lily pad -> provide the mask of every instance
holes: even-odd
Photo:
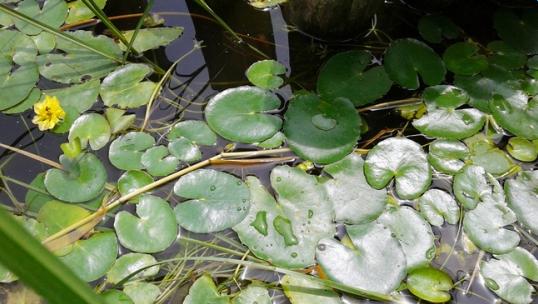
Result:
[[[150,81],[143,81],[143,79],[152,73],[152,69],[146,64],[128,64],[118,68],[103,79],[100,90],[100,95],[106,105],[110,107],[116,105],[121,108],[136,108],[146,104],[149,102],[154,90],[155,90],[156,84]]]
[[[56,200],[52,200],[43,205],[39,212],[37,217],[38,221],[44,225],[47,235],[52,235],[61,230],[75,223],[91,214],[91,212],[79,206],[67,204]]]
[[[155,145],[155,139],[150,135],[143,132],[131,132],[119,137],[111,143],[109,150],[109,161],[117,168],[123,170],[131,170],[142,169],[143,167],[141,160],[144,151]]]
[[[35,36],[31,36],[31,38],[34,42],[40,54],[44,54],[49,53],[56,47],[56,37],[55,35],[44,31],[39,34]]]
[[[436,85],[441,83],[444,79],[446,72],[444,64],[440,57],[428,46],[422,42],[417,40],[408,38],[409,39],[400,39],[392,42],[385,55],[384,62],[386,72],[393,81],[405,88],[413,90],[420,88],[419,74],[425,84],[430,85]]]
[[[333,239],[322,239],[317,246],[316,257],[325,274],[331,279],[346,285],[373,292],[388,294],[395,290],[406,276],[406,258],[398,240],[391,235],[391,231],[381,224],[376,222],[366,224],[346,227],[355,248],[349,248]]]
[[[173,210],[166,201],[158,197],[150,195],[145,195],[141,197],[136,209],[137,217],[125,211],[121,211],[115,216],[114,226],[120,242],[123,246],[135,252],[152,253],[163,251],[173,243],[177,236],[178,232]]]
[[[289,275],[285,275],[280,281],[280,283],[286,296],[292,304],[310,304],[314,303],[333,304],[344,304],[339,295],[331,289],[328,288],[319,283],[302,277]]]
[[[435,226],[442,226],[445,220],[450,224],[454,225],[458,222],[460,209],[453,197],[447,192],[437,189],[430,189],[420,197],[417,201],[420,211],[424,217],[428,220],[429,223]]]
[[[156,28],[149,28],[139,29],[136,37],[134,42],[132,46],[137,52],[142,53],[152,49],[167,45],[178,38],[183,32],[183,27],[158,27]],[[132,30],[123,32],[124,37],[130,42],[136,30]],[[128,48],[122,44],[120,46],[124,51]]]
[[[479,47],[477,44],[470,42],[457,42],[446,49],[443,55],[443,59],[446,65],[447,69],[455,74],[462,75],[473,75],[485,70],[488,66],[487,58],[483,55],[479,54]]]
[[[225,90],[214,96],[209,102],[205,109],[205,116],[210,128],[218,134],[226,139],[237,142],[252,143],[263,141],[273,136],[282,127],[282,120],[277,116],[266,113],[277,110],[281,103],[277,96],[272,93],[256,87],[244,86]]]
[[[527,60],[527,56],[523,53],[513,48],[503,41],[492,41],[487,45],[487,49],[494,53],[488,57],[489,64],[497,65],[503,68],[511,70],[521,68],[525,66]]]
[[[277,132],[270,138],[259,143],[254,143],[259,147],[265,149],[272,149],[276,148],[281,147],[286,139],[285,135],[281,132]]]
[[[453,191],[457,201],[467,209],[474,209],[478,203],[487,201],[500,202],[504,202],[504,193],[500,184],[492,175],[486,172],[484,168],[474,165],[467,165],[458,173],[454,176],[453,187]]]
[[[62,107],[72,106],[76,109],[78,113],[82,113],[90,109],[97,100],[98,99],[99,89],[100,84],[99,80],[93,80],[77,85],[73,85],[69,87],[65,88],[49,90],[45,91],[45,95],[53,96],[57,97]]]
[[[245,289],[241,290],[240,294],[232,300],[232,304],[271,304],[273,303],[269,294],[267,288],[260,286],[256,286],[255,284],[251,284]]]
[[[254,63],[248,68],[246,72],[246,76],[251,83],[260,88],[265,89],[276,89],[283,85],[284,80],[278,75],[286,74],[286,70],[285,66],[278,62],[274,60],[262,60]]]
[[[165,176],[170,174],[176,170],[179,164],[179,160],[175,156],[171,156],[167,147],[163,146],[158,146],[147,149],[144,153],[141,158],[141,163],[148,172],[150,174],[153,176]]]
[[[153,178],[148,174],[142,171],[136,170],[129,170],[122,174],[118,180],[118,190],[122,196],[126,195],[139,189],[153,182]],[[137,202],[139,198],[135,197],[132,202]]]
[[[176,123],[171,129],[167,136],[168,139],[171,140],[183,137],[188,139],[195,144],[200,145],[204,145],[211,146],[216,145],[217,139],[216,135],[208,126],[204,121],[191,120],[187,120]]]
[[[395,237],[399,241],[406,258],[408,271],[418,267],[428,265],[435,255],[436,248],[434,242],[434,236],[430,226],[420,214],[410,207],[404,206],[397,208],[389,209],[379,217],[378,221],[387,227]]]
[[[145,282],[135,282],[129,284],[125,286],[124,291],[132,300],[134,304],[153,304],[158,297],[162,293],[159,287],[153,284]]]
[[[251,194],[251,205],[250,210],[244,220],[233,228],[238,234],[241,241],[258,257],[278,266],[289,268],[302,268],[315,264],[315,249],[319,239],[332,237],[335,232],[335,228],[332,222],[334,214],[330,203],[323,187],[316,178],[299,169],[286,166],[280,166],[273,169],[271,173],[271,184],[278,197],[278,204],[256,177],[248,177],[247,182]]]
[[[384,190],[378,190],[373,188],[368,184],[364,175],[363,168],[364,162],[360,156],[352,153],[345,158],[337,162],[324,167],[324,172],[332,177],[323,184],[331,202],[333,203],[336,221],[342,221],[348,224],[363,224],[375,220],[383,211],[387,202],[387,192]]]
[[[115,234],[112,232],[100,232],[85,240],[80,240],[74,243],[71,250],[68,254],[59,257],[78,277],[87,282],[91,282],[96,280],[103,276],[113,265],[116,259],[118,252],[118,246]]]
[[[225,295],[220,295],[215,284],[209,275],[204,275],[197,279],[194,283],[189,289],[189,293],[182,304],[205,304],[209,303],[214,304],[230,304],[229,298]]]
[[[34,88],[24,100],[12,107],[2,111],[5,114],[18,114],[23,112],[33,107],[34,104],[38,102],[41,98],[42,94],[40,89],[36,88]]]
[[[15,70],[10,72],[11,67],[6,71],[0,71],[0,91],[2,91],[2,98],[0,101],[0,111],[8,109],[24,101],[33,89],[39,77],[39,73],[35,64],[28,64],[19,67]],[[0,59],[0,66],[2,66],[2,59]]]
[[[66,24],[71,24],[90,19],[95,16],[91,9],[86,6],[83,1],[79,0],[75,0],[77,1],[68,2],[69,13],[65,21]],[[94,0],[93,3],[95,3],[99,9],[103,9],[108,1],[106,0]]]
[[[198,146],[190,140],[184,137],[180,137],[169,142],[168,147],[170,154],[177,158],[177,159],[187,163],[193,163],[198,161],[202,158],[202,154]]]
[[[250,202],[250,197],[247,186],[239,179],[227,173],[214,170],[201,169],[181,177],[176,183],[174,187],[174,191],[176,195],[189,199],[189,200],[177,205],[174,210],[178,224],[187,230],[199,233],[206,233],[219,231],[230,228],[243,220],[248,213]]]
[[[499,36],[509,45],[528,54],[534,54],[538,53],[538,12],[534,10],[522,10],[522,14],[518,15],[513,11],[505,10],[501,10],[494,15],[494,26]]]
[[[328,164],[339,160],[352,152],[360,135],[360,131],[361,121],[352,103],[345,99],[339,98],[329,102],[324,101],[317,96],[309,93],[299,95],[292,99],[285,114],[285,120],[283,131],[287,139],[288,144],[292,151],[303,159],[312,161],[321,164]]]
[[[354,106],[361,106],[373,102],[382,97],[390,90],[392,83],[382,66],[376,66],[365,71],[366,67],[371,63],[374,58],[371,54],[365,51],[349,51],[334,55],[323,67],[320,72],[318,77],[317,86],[319,93],[324,100],[332,101],[338,98],[346,98],[353,102]]]
[[[431,43],[441,43],[445,39],[455,39],[459,37],[461,31],[450,19],[445,16],[439,15],[428,15],[420,18],[418,25],[418,29],[419,33],[423,39]]]
[[[489,103],[491,112],[493,116],[500,126],[517,136],[531,140],[538,139],[538,98],[528,100],[508,100],[496,94]]]
[[[110,125],[112,134],[116,134],[125,130],[129,128],[134,122],[136,118],[135,114],[124,115],[126,111],[121,109],[113,108],[107,108],[105,111],[105,116]]]
[[[380,142],[373,148],[369,152],[365,162],[364,173],[369,184],[376,189],[381,189],[387,186],[394,177],[396,183],[396,191],[399,197],[406,199],[414,199],[418,197],[427,190],[431,183],[431,170],[425,153],[419,144],[409,139],[399,137],[386,139]]]
[[[58,28],[63,24],[68,12],[68,8],[66,2],[63,0],[46,0],[41,9],[39,3],[35,0],[23,0],[18,5],[16,9],[19,12],[35,20],[54,28]],[[28,35],[36,35],[42,32],[41,28],[32,25],[18,18],[13,20],[18,30]]]
[[[152,255],[139,253],[128,253],[118,258],[112,267],[107,274],[107,282],[113,284],[117,284],[128,276],[136,272],[139,272],[137,274],[132,276],[129,280],[135,280],[137,279],[151,277],[155,275],[159,272],[159,267],[158,265],[144,269],[145,268],[152,265],[157,264],[157,261]],[[142,271],[138,270],[145,269]]]
[[[530,162],[535,161],[538,157],[538,145],[526,139],[518,137],[513,137],[509,139],[506,148],[509,154],[514,158],[521,161],[526,162]]]
[[[110,126],[107,120],[102,115],[95,113],[89,113],[81,116],[74,121],[70,129],[68,138],[70,142],[78,138],[80,141],[82,148],[86,148],[88,143],[93,150],[98,150],[104,147],[109,142],[111,134]]]
[[[492,140],[488,138],[482,133],[479,133],[474,136],[466,139],[464,141],[469,148],[470,154],[467,163],[474,164],[483,167],[487,172],[492,174],[495,176],[501,176],[510,171],[516,166],[510,157],[502,150],[497,147]]]
[[[453,175],[460,171],[465,165],[464,161],[468,155],[469,151],[466,145],[459,141],[438,139],[433,142],[429,145],[429,149],[428,160],[433,167],[438,171],[446,174]]]
[[[15,30],[4,29],[0,29],[0,54],[7,59],[19,65],[24,65],[34,63],[37,55],[37,48],[35,44],[31,38],[24,34]],[[3,69],[8,67],[3,65],[0,70],[0,71],[5,72]]]
[[[107,173],[105,168],[99,159],[94,155],[90,153],[81,154],[76,160],[70,160],[66,157],[62,155],[59,162],[63,165],[63,170],[54,168],[47,171],[45,177],[44,183],[48,192],[55,197],[63,201],[73,203],[79,203],[88,201],[99,196],[104,189],[105,184],[107,180]]]
[[[538,235],[538,198],[536,195],[538,188],[538,171],[523,171],[514,179],[510,179],[506,181],[504,187],[506,194],[509,208],[513,210],[517,217],[519,222],[520,222],[534,233]]]
[[[50,195],[47,191],[44,183],[45,173],[38,173],[35,177],[30,184],[31,188],[29,188],[26,194],[25,199],[26,206],[29,211],[37,213],[42,206],[49,201],[54,200],[54,197]],[[41,191],[35,191],[39,189]]]
[[[515,304],[528,304],[533,302],[533,294],[537,290],[524,278],[527,278],[533,281],[538,281],[538,261],[531,253],[520,247],[518,247],[509,253],[500,255],[495,255],[495,259],[493,258],[488,261],[482,261],[480,269],[481,273],[485,280],[487,287],[507,302]]]
[[[442,271],[431,267],[425,267],[414,270],[410,273],[407,279],[407,286],[411,293],[419,298],[432,303],[444,303],[450,301],[451,297],[449,292],[453,287],[453,282],[449,275]]]
[[[118,290],[113,289],[109,289],[105,291],[101,294],[101,295],[106,304],[134,304],[130,297],[123,292]]]

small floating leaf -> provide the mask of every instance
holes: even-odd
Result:
[[[190,140],[184,137],[180,137],[171,141],[168,145],[168,149],[171,155],[184,162],[189,163],[193,163],[200,160],[202,158],[202,154],[198,146]]]
[[[442,271],[431,267],[425,267],[414,270],[410,273],[407,279],[407,286],[411,293],[419,298],[432,303],[444,303],[450,301],[451,297],[449,292],[453,287],[453,282],[449,275]]]
[[[52,195],[48,194],[44,183],[45,173],[38,173],[35,177],[30,184],[31,188],[29,188],[24,200],[29,211],[37,213],[44,204],[55,199]]]
[[[500,126],[517,136],[531,140],[538,139],[538,98],[528,100],[508,100],[496,94],[489,102],[490,109],[493,116]]]
[[[66,17],[68,9],[67,4],[64,0],[46,0],[41,9],[37,0],[24,0],[19,3],[16,10],[32,19],[45,24],[53,28],[58,28],[63,24]],[[13,20],[18,30],[28,35],[36,35],[42,32],[41,28],[32,25],[21,19],[17,18]]]
[[[533,233],[538,234],[538,198],[536,194],[538,191],[538,171],[523,171],[514,179],[510,179],[506,181],[504,187],[506,194],[509,208],[513,210],[517,217],[519,222],[520,222],[526,227],[530,229]]]
[[[129,170],[124,173],[119,177],[117,186],[120,193],[123,196],[135,191],[153,182],[153,178],[148,174],[142,171],[136,170]],[[135,202],[139,200],[136,198],[131,200]]]
[[[150,174],[153,176],[165,176],[170,174],[176,170],[179,164],[179,160],[174,156],[169,155],[169,151],[167,147],[163,146],[157,146],[149,149],[142,155],[141,159],[141,163],[148,172]]]
[[[132,299],[134,304],[154,304],[156,300],[161,293],[161,291],[159,287],[153,284],[145,282],[136,282],[127,284],[124,288],[124,292]]]
[[[446,192],[438,189],[430,189],[417,200],[418,205],[423,216],[427,219],[429,223],[435,226],[442,226],[445,220],[450,224],[457,224],[459,217],[459,207],[453,197]]]
[[[285,74],[286,70],[285,66],[278,62],[274,60],[262,60],[254,63],[247,69],[246,74],[247,77],[250,82],[260,88],[265,89],[276,89],[283,85],[283,79],[279,75]]]
[[[136,207],[137,217],[125,211],[121,211],[115,216],[114,226],[120,242],[123,246],[135,252],[152,253],[163,251],[171,245],[176,238],[178,232],[173,210],[166,201],[158,197],[150,195],[143,195]]]
[[[183,137],[198,145],[204,145],[211,146],[216,145],[217,139],[216,135],[208,126],[204,121],[191,120],[187,120],[176,123],[171,129],[167,136],[170,141],[179,138]]]
[[[474,209],[479,202],[491,201],[496,202],[504,202],[504,193],[500,184],[493,176],[485,171],[482,167],[474,165],[469,165],[464,167],[461,171],[454,176],[453,187],[453,191],[457,201],[467,209]]]
[[[431,43],[441,43],[445,39],[455,39],[459,37],[461,31],[450,19],[445,16],[439,15],[428,15],[420,18],[418,25],[418,30],[423,39]]]
[[[145,77],[152,73],[152,69],[148,65],[142,64],[128,64],[117,69],[108,75],[102,82],[100,90],[100,95],[103,100],[104,104],[110,107],[116,105],[121,108],[136,108],[148,103],[155,88],[156,84],[150,81],[142,81]]]
[[[273,137],[256,144],[258,146],[265,149],[271,149],[281,147],[286,139],[285,135],[281,132],[277,132]]]
[[[257,286],[252,284],[245,289],[241,290],[240,294],[232,300],[232,304],[271,304],[273,303],[270,296],[267,288],[261,286]]]
[[[90,19],[95,16],[91,9],[86,6],[82,0],[75,0],[77,1],[68,2],[69,12],[65,22],[67,24],[71,24]],[[94,2],[99,9],[103,9],[108,1],[106,0],[94,0],[93,4]]]
[[[41,98],[42,93],[40,89],[36,88],[34,88],[24,100],[14,106],[2,111],[2,113],[7,114],[18,114],[23,112],[33,107],[34,104],[38,102]],[[64,120],[65,122],[65,117]]]
[[[112,267],[107,274],[107,282],[112,284],[116,284],[118,283],[128,276],[142,269],[145,269],[137,273],[137,274],[130,278],[130,280],[134,280],[153,276],[157,274],[159,270],[159,265],[147,268],[146,267],[153,265],[157,263],[157,261],[152,255],[139,253],[127,253],[118,258]]]
[[[0,70],[0,91],[2,91],[2,98],[0,101],[0,110],[3,110],[11,108],[24,101],[33,89],[39,77],[39,73],[37,72],[37,68],[35,64],[26,64],[28,65],[21,66],[11,72],[11,67],[5,71]],[[0,66],[4,63],[2,58],[0,60]]]
[[[69,131],[69,142],[79,138],[82,148],[84,148],[89,144],[92,150],[98,150],[105,146],[109,142],[111,134],[110,126],[107,120],[102,115],[95,113],[89,113],[81,116],[74,121]]]
[[[147,28],[139,29],[133,45],[132,44],[133,49],[140,53],[146,52],[146,51],[170,44],[170,43],[178,38],[183,32],[183,27],[158,27],[156,28]],[[124,31],[123,34],[127,41],[131,41],[134,35],[135,30]],[[122,43],[120,46],[124,52],[127,48]]]
[[[447,69],[455,74],[462,75],[473,75],[485,70],[488,66],[488,62],[485,56],[478,53],[479,49],[477,44],[470,42],[457,42],[446,49],[443,55],[443,59],[446,65]]]
[[[538,147],[535,143],[523,138],[517,137],[510,138],[506,147],[507,150],[512,157],[518,160],[526,162],[530,162],[535,161],[538,157]]]
[[[249,199],[250,195],[247,186],[239,179],[227,173],[214,170],[201,169],[181,177],[176,183],[174,187],[174,193],[179,196],[190,199],[177,205],[174,210],[178,224],[187,230],[199,233],[206,233],[219,231],[230,228],[243,220],[248,213],[250,203]]]
[[[487,172],[492,174],[495,176],[501,176],[513,169],[516,166],[510,157],[502,150],[498,148],[492,140],[488,138],[482,133],[479,133],[474,136],[466,139],[464,141],[469,148],[470,154],[467,163],[477,165],[483,167]]]
[[[113,289],[109,289],[105,291],[101,294],[101,295],[104,300],[106,304],[134,304],[130,297],[123,292],[118,290]]]
[[[91,214],[91,212],[79,206],[63,203],[59,201],[53,200],[43,205],[38,214],[37,219],[44,225],[47,235],[52,235],[86,217]]]
[[[82,113],[90,109],[97,100],[99,92],[100,81],[96,79],[81,84],[75,85],[65,88],[49,90],[45,91],[45,95],[53,96],[57,97],[62,107],[66,107],[70,106],[76,109],[78,113]]]
[[[135,114],[124,115],[126,111],[121,109],[113,108],[107,108],[105,111],[105,116],[110,125],[112,134],[118,133],[127,129],[132,125],[136,118]]]
[[[141,161],[142,156],[144,152],[155,144],[155,139],[149,134],[142,132],[131,132],[119,137],[111,143],[109,150],[109,160],[116,168],[124,170],[134,170],[143,168]]]
[[[319,283],[302,277],[289,275],[285,275],[280,281],[285,294],[292,304],[310,304],[314,303],[333,304],[344,304],[339,295],[331,289],[328,288]]]
[[[527,56],[519,51],[509,46],[506,42],[502,41],[492,41],[487,45],[487,49],[494,53],[488,57],[489,63],[496,65],[509,70],[522,68],[526,64]]]
[[[506,10],[501,10],[496,13],[494,17],[494,26],[499,36],[509,45],[528,54],[533,54],[538,53],[538,23],[535,21],[538,20],[538,12],[534,10],[522,10],[522,15],[517,15],[514,11]]]
[[[216,286],[211,277],[207,275],[204,275],[197,279],[194,283],[189,289],[189,293],[182,304],[209,304],[207,303],[216,304],[230,304],[229,298],[227,296],[219,294]]]
[[[429,145],[429,150],[428,159],[430,163],[436,170],[446,174],[453,175],[462,169],[465,165],[464,161],[468,155],[469,151],[466,145],[459,141],[438,139],[433,142]]]
[[[413,199],[418,197],[427,190],[431,183],[431,170],[424,152],[421,146],[415,142],[405,138],[390,138],[382,141],[369,151],[365,162],[364,173],[369,184],[376,189],[381,189],[387,186],[390,181],[395,177],[396,185],[396,191],[399,196],[404,199]]]

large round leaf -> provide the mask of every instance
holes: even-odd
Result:
[[[382,97],[390,90],[392,83],[382,66],[376,66],[364,72],[365,68],[372,62],[373,56],[369,53],[365,51],[350,51],[337,54],[329,59],[320,71],[317,83],[318,90],[323,99],[331,101],[341,97],[346,98],[353,102],[355,106],[361,106],[373,102]]]
[[[430,85],[437,85],[443,81],[446,73],[444,64],[440,57],[428,46],[421,41],[410,39],[400,39],[392,42],[385,55],[384,65],[387,73],[391,79],[405,88],[414,90],[420,88],[419,74],[425,84]]]
[[[278,196],[278,204],[256,177],[248,177],[246,182],[249,186],[251,195],[251,205],[249,213],[242,222],[233,228],[238,234],[240,239],[255,255],[276,265],[289,268],[302,268],[314,264],[315,248],[320,239],[332,237],[335,232],[335,228],[333,224],[334,212],[322,185],[312,176],[299,169],[286,166],[280,166],[272,170],[271,177],[271,184]]]
[[[196,280],[189,290],[189,293],[182,304],[230,304],[228,297],[224,295],[220,295],[215,284],[212,279],[209,275],[204,275]]]
[[[388,198],[385,190],[378,190],[373,188],[368,184],[364,175],[363,168],[364,160],[358,155],[353,153],[345,158],[337,162],[324,167],[324,172],[332,177],[323,184],[329,197],[334,207],[336,221],[342,221],[349,224],[363,224],[374,220],[383,212]]]
[[[276,89],[283,85],[283,79],[279,75],[285,74],[286,70],[285,66],[278,62],[273,60],[262,60],[254,63],[248,68],[245,74],[250,82],[260,88],[265,89]]]
[[[104,275],[113,265],[118,253],[118,246],[116,238],[113,232],[100,232],[85,240],[80,240],[74,243],[70,252],[66,255],[59,257],[73,272],[83,280],[87,282],[95,281]]]
[[[141,161],[142,156],[145,150],[151,147],[155,144],[155,139],[149,134],[142,132],[131,132],[121,136],[112,142],[109,149],[109,160],[116,168],[124,170],[134,170],[143,168]]]
[[[446,192],[438,189],[430,189],[417,200],[418,205],[423,216],[427,219],[429,223],[435,226],[442,226],[445,220],[450,224],[455,224],[458,222],[460,209],[453,197]]]
[[[536,194],[538,191],[538,171],[523,171],[514,179],[510,179],[505,182],[504,188],[506,193],[508,205],[515,213],[519,221],[533,232],[533,233],[538,234],[538,198]]]
[[[138,273],[134,275],[129,280],[134,280],[153,276],[157,274],[159,270],[159,265],[147,268],[145,267],[151,266],[158,263],[157,261],[152,255],[139,253],[128,253],[118,258],[112,267],[107,274],[107,282],[113,284],[117,284],[128,276],[136,272]]]
[[[398,138],[390,138],[382,141],[369,151],[365,163],[364,170],[366,178],[369,184],[376,189],[381,189],[387,186],[390,181],[395,177],[396,185],[396,191],[399,197],[406,199],[412,199],[416,198],[426,191],[431,183],[431,170],[424,152],[421,146],[415,142],[405,138],[396,137]]]
[[[448,302],[451,298],[449,291],[453,288],[453,282],[449,275],[442,271],[431,267],[425,267],[414,270],[410,273],[407,279],[407,286],[411,293],[420,298],[432,303],[443,303]]]
[[[245,289],[241,290],[240,294],[232,300],[232,304],[271,304],[273,303],[269,294],[268,289],[262,286],[258,286],[251,284]]]
[[[190,231],[201,233],[206,233],[219,231],[230,228],[243,220],[248,213],[250,202],[250,196],[247,186],[239,179],[229,174],[215,170],[201,169],[188,174],[180,178],[174,187],[175,194],[191,200],[183,202],[175,207],[174,211],[179,225]]]
[[[95,113],[89,113],[81,116],[74,121],[70,129],[68,138],[70,142],[78,138],[81,144],[81,148],[85,148],[89,144],[93,150],[99,150],[107,144],[111,135],[110,125],[103,115]]]
[[[317,246],[316,257],[325,274],[331,279],[349,286],[373,292],[388,294],[396,289],[404,278],[406,273],[406,258],[398,240],[391,235],[391,231],[381,224],[376,222],[366,224],[346,227],[355,248],[351,249],[333,239],[322,239]]]
[[[530,100],[514,99],[509,100],[497,95],[492,98],[489,103],[490,109],[495,119],[503,128],[520,137],[532,140],[534,139],[538,139],[538,98],[536,97]]]
[[[252,143],[259,142],[269,138],[275,134],[281,127],[282,123],[281,119],[277,116],[269,114],[266,112],[277,110],[281,103],[277,96],[272,93],[256,87],[243,86],[235,88],[228,89],[214,96],[209,102],[205,109],[205,117],[210,127],[218,134],[226,139],[237,142]]]
[[[333,304],[344,304],[339,295],[334,291],[317,282],[302,277],[289,275],[286,275],[279,281],[285,294],[292,304],[310,304],[314,303]]]
[[[478,203],[487,201],[500,202],[504,202],[504,193],[498,181],[490,174],[485,171],[482,167],[474,165],[469,165],[464,167],[461,171],[454,176],[453,187],[453,191],[457,201],[467,209],[474,209]]]
[[[530,54],[534,54],[538,53],[538,12],[535,10],[530,9],[526,10],[522,10],[522,13],[519,17],[514,11],[502,10],[496,13],[494,17],[494,25],[500,37],[510,45],[515,48]]]
[[[360,135],[360,129],[361,121],[352,103],[345,99],[339,98],[329,102],[322,100],[317,96],[312,94],[303,94],[297,96],[291,101],[285,114],[285,121],[283,129],[287,139],[288,144],[292,151],[304,159],[312,161],[316,163],[325,164],[331,163],[337,161],[352,152]]]
[[[436,170],[446,174],[453,175],[462,169],[465,165],[464,160],[469,155],[469,151],[466,145],[459,141],[453,140],[444,140],[440,139],[433,142],[429,145],[428,161]]]
[[[120,242],[123,246],[133,251],[147,253],[153,253],[162,251],[169,247],[175,240],[178,232],[173,210],[166,201],[158,197],[150,195],[145,195],[141,197],[136,209],[137,217],[126,211],[121,211],[115,216],[114,226]]]
[[[479,48],[477,44],[470,42],[457,42],[446,49],[443,55],[443,59],[446,65],[447,69],[455,74],[464,75],[473,75],[485,70],[488,66],[488,62],[485,56],[478,54]]]
[[[152,69],[147,64],[128,64],[117,69],[108,75],[102,82],[100,90],[100,95],[105,105],[110,106],[116,105],[121,108],[136,108],[146,104],[149,102],[155,88],[156,84],[150,81],[141,81],[147,76],[152,73]]]
[[[37,0],[22,0],[17,7],[17,11],[36,21],[41,22],[53,28],[59,28],[63,23],[67,15],[68,9],[66,2],[63,0],[46,0],[41,9]],[[41,28],[31,25],[22,19],[16,18],[14,22],[17,29],[26,34],[31,35],[36,35],[42,32]]]
[[[45,176],[44,184],[48,192],[55,197],[63,201],[74,203],[79,203],[87,201],[97,197],[103,191],[107,178],[107,173],[105,168],[99,159],[94,154],[86,153],[81,155],[75,160],[71,160],[62,155],[59,159],[63,166],[63,170],[53,168],[48,170]]]

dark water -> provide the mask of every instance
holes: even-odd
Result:
[[[209,98],[221,90],[248,83],[243,73],[252,63],[264,57],[248,47],[247,43],[286,66],[290,83],[279,90],[278,94],[285,100],[291,96],[293,90],[303,88],[314,90],[318,71],[322,63],[333,54],[343,50],[364,48],[374,37],[363,37],[368,29],[357,29],[356,38],[343,41],[323,41],[301,33],[286,24],[285,9],[255,10],[242,1],[207,1],[216,12],[244,40],[240,43],[228,33],[209,15],[192,1],[156,0],[153,11],[165,19],[165,26],[184,26],[184,34],[167,48],[151,52],[147,55],[166,69],[176,60],[191,51],[196,42],[202,42],[204,47],[195,51],[177,65],[172,79],[163,91],[163,96],[184,108],[173,106],[162,99],[153,115],[149,128],[157,128],[181,119],[201,119],[204,106]],[[0,115],[0,142],[27,150],[55,161],[61,153],[59,145],[66,140],[66,136],[39,132],[31,122],[32,113],[28,112],[22,115],[12,116]],[[469,37],[481,42],[488,42],[497,39],[492,24],[492,15],[499,5],[494,1],[470,1],[460,1],[449,8],[440,10],[468,33]],[[408,1],[413,7],[406,6],[397,1],[387,2],[384,11],[378,15],[378,26],[394,39],[402,37],[418,37],[416,25],[421,15],[427,12],[423,9],[433,4],[425,1]],[[446,250],[454,244],[457,226],[446,225],[440,229],[434,229],[438,247],[445,249],[433,263],[438,267],[444,264],[444,269],[456,281],[473,272],[478,253],[466,254],[460,239],[456,241],[454,252],[445,264]],[[47,166],[20,156],[11,158],[11,154],[0,149],[0,168],[4,175],[29,183],[35,175],[46,170]],[[363,114],[370,128],[361,145],[384,128],[401,128],[406,124],[394,111],[377,111]],[[468,294],[464,294],[461,290],[454,291],[452,303],[462,303],[477,304],[496,303],[495,297],[477,276]],[[255,175],[268,185],[270,169],[275,165],[257,165],[259,166],[219,167],[238,176]],[[144,9],[141,1],[109,1],[107,12],[109,16],[138,13]],[[109,169],[109,181],[115,181],[121,173],[108,163],[106,146],[98,153]],[[394,87],[386,97],[386,101],[410,97],[413,93]],[[267,277],[273,275],[248,269],[243,274],[243,278]],[[127,18],[117,22],[118,26],[127,29],[135,26],[137,18]],[[221,140],[217,149],[204,149],[204,156],[209,157],[221,151],[228,142]],[[18,200],[23,201],[27,189],[9,184]],[[433,183],[435,187],[450,191],[450,181],[440,178]],[[275,292],[275,303],[288,303],[280,293]],[[371,301],[346,299],[347,303],[370,303]],[[0,201],[9,203],[9,199],[3,191],[0,195]],[[166,195],[171,188],[164,187],[158,191]],[[143,119],[144,109],[137,111],[139,119]],[[536,255],[536,249],[529,244],[524,244]],[[403,303],[416,303],[415,299],[410,297]],[[415,131],[408,127],[405,134],[412,135]],[[467,288],[467,281],[459,286],[462,290]],[[101,32],[105,30],[100,24],[95,30]],[[161,257],[172,256],[172,252],[167,251]],[[173,302],[177,303],[182,296],[177,296]],[[374,55],[381,55],[380,51],[374,51]]]

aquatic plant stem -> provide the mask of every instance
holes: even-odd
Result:
[[[373,111],[390,109],[399,107],[403,106],[419,104],[423,101],[422,100],[421,98],[420,98],[413,97],[404,99],[398,100],[396,100],[380,103],[366,107],[358,109],[358,112],[362,112]]]
[[[145,19],[149,13],[154,4],[154,0],[149,0],[143,13],[136,26],[133,34],[127,46],[127,48],[124,54],[123,58],[124,62],[126,61],[133,47],[133,45],[138,35],[139,31],[143,24]]]
[[[485,254],[486,253],[482,250],[481,250],[478,255],[473,271],[469,280],[469,282],[465,290],[465,294],[468,293],[472,285],[480,267],[480,263],[483,258]]]

